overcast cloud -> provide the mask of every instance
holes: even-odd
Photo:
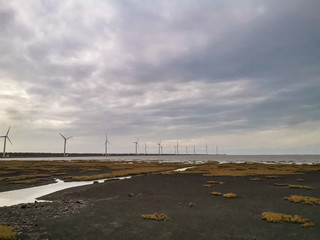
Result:
[[[150,152],[157,152],[157,143],[161,138],[164,145],[164,152],[173,152],[173,145],[178,139],[183,147],[196,145],[199,153],[208,145],[212,153],[218,144],[220,151],[229,154],[276,154],[289,153],[294,154],[319,153],[320,135],[320,0],[268,0],[264,1],[248,0],[241,1],[209,0],[199,1],[185,0],[181,1],[103,0],[46,0],[10,1],[0,0],[0,119],[2,136],[11,125],[10,137],[14,145],[8,147],[8,151],[62,152],[62,140],[58,132],[74,137],[68,144],[68,152],[102,152],[106,131],[111,143],[110,152],[134,152],[133,142],[139,137],[141,153],[146,142]]]

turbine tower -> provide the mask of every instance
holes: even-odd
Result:
[[[132,142],[135,144],[135,154],[137,155],[138,146],[139,138],[138,138],[136,142]]]
[[[206,145],[206,156],[208,153],[207,149],[208,147],[206,143]]]
[[[62,137],[64,140],[64,155],[62,156],[66,156],[66,146],[67,140],[73,137],[74,136],[66,137],[60,133],[59,133]]]
[[[145,156],[147,153],[147,144],[145,144]]]
[[[196,154],[196,148],[194,144],[193,151],[194,149],[194,154]]]
[[[108,140],[107,133],[106,135],[105,148],[105,155],[109,154],[108,153],[107,149],[108,151],[108,144],[110,144],[110,142]]]
[[[216,155],[219,155],[218,150],[218,146],[216,146]]]
[[[3,157],[4,159],[6,152],[6,140],[8,140],[12,145],[12,143],[8,135],[10,130],[10,126],[7,131],[6,135],[2,136],[0,136],[2,138],[4,138],[4,144]]]

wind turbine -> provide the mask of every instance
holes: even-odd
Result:
[[[218,146],[216,146],[216,155],[219,155],[218,150]]]
[[[64,156],[66,156],[66,146],[67,140],[73,137],[74,136],[66,137],[60,133],[59,133],[62,137],[64,140]]]
[[[145,144],[145,156],[147,153],[147,144]]]
[[[177,146],[176,144],[177,152],[177,156],[179,153],[179,144],[177,139]]]
[[[158,153],[159,151],[159,156],[161,153],[161,138],[158,144],[159,148]]]
[[[11,144],[12,144],[12,143],[9,137],[8,136],[10,130],[10,126],[7,131],[6,135],[2,136],[0,136],[2,138],[4,138],[4,144],[3,157],[5,157],[6,149],[6,140],[8,139]]]
[[[208,147],[206,143],[206,145],[206,156],[208,153],[207,149]]]
[[[196,154],[196,148],[194,144],[193,151],[194,149],[194,154]]]
[[[135,144],[135,153],[137,156],[138,145],[139,137],[136,142],[132,142]]]
[[[110,144],[110,142],[108,140],[107,133],[106,135],[105,148],[105,155],[109,154],[108,153],[107,151],[108,149],[108,144]]]

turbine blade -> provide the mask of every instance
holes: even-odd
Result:
[[[6,135],[7,137],[9,133],[11,127],[9,127],[7,132]]]
[[[6,137],[9,141],[11,144],[12,145],[13,145],[9,137],[7,135]]]
[[[60,133],[59,134],[65,139],[66,139],[65,136]]]
[[[66,140],[72,138],[74,136],[69,136],[71,137],[66,138]]]

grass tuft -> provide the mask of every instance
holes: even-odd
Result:
[[[218,196],[222,196],[223,194],[220,192],[211,192],[212,195]]]
[[[158,214],[157,212],[153,214],[144,214],[143,213],[142,218],[148,220],[163,221],[169,221],[169,218],[165,215],[161,213],[162,214]]]
[[[222,197],[227,198],[234,198],[238,197],[238,195],[234,193],[227,193],[222,195],[224,196]]]
[[[274,183],[275,186],[281,186],[279,187],[289,186],[289,184],[283,183]]]
[[[306,196],[292,195],[288,197],[284,197],[284,199],[295,203],[302,203],[312,205],[316,204],[320,205],[320,198],[308,197]]]
[[[208,184],[218,184],[223,185],[226,183],[222,181],[214,181],[210,180],[212,181],[207,181]]]
[[[210,184],[204,184],[201,186],[205,187],[209,187],[209,188],[213,186]]]
[[[18,233],[14,232],[14,227],[10,226],[2,225],[0,225],[0,239],[15,239],[17,234]]]
[[[270,212],[263,212],[262,215],[262,219],[263,219],[269,222],[275,223],[284,222],[297,223],[304,227],[312,227],[316,225],[308,219],[306,218],[304,218],[298,215],[293,215],[295,216],[280,213]]]
[[[262,179],[257,177],[253,178],[248,179],[251,181],[262,181]]]
[[[289,188],[296,188],[303,189],[312,190],[312,187],[303,185],[289,185]]]

